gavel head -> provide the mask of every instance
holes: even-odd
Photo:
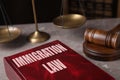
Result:
[[[109,47],[116,49],[120,47],[120,33],[119,32],[115,32],[113,33],[109,31],[105,31],[96,29],[86,29],[84,34],[84,38],[85,40],[86,41],[96,44],[104,46]]]

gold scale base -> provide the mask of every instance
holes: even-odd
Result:
[[[32,33],[28,36],[28,40],[32,43],[44,42],[45,41],[49,39],[50,37],[51,36],[47,33],[39,31],[36,31]]]

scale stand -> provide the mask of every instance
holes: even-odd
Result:
[[[51,36],[47,33],[39,31],[37,22],[36,13],[34,0],[32,0],[32,6],[33,10],[34,20],[36,28],[36,31],[32,33],[28,36],[28,40],[32,43],[36,43],[45,41],[49,39],[50,37]]]

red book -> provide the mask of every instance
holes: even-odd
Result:
[[[27,50],[23,52],[18,53],[14,55],[9,56],[4,58],[4,62],[6,73],[9,79],[10,80],[115,80],[113,77],[108,74],[98,67],[94,65],[94,64],[87,60],[79,54],[77,53],[73,50],[62,43],[60,41],[56,40],[56,41],[51,42],[44,45],[33,48],[29,50]]]

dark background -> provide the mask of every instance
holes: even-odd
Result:
[[[19,24],[32,23],[34,22],[32,8],[32,0],[0,0],[1,7],[4,7],[6,9],[7,15],[8,15],[11,22],[11,24]],[[56,17],[60,15],[61,0],[35,0],[36,10],[38,22],[50,22]],[[3,18],[0,10],[0,24],[5,24],[4,20],[3,22]],[[8,20],[8,24],[10,23]]]
[[[98,19],[103,18],[101,19],[106,18],[116,18],[117,16],[118,11],[117,13],[118,7],[118,0],[69,0],[68,4],[69,8],[69,13],[78,13],[83,14],[84,11],[84,13],[88,20],[89,19]]]

